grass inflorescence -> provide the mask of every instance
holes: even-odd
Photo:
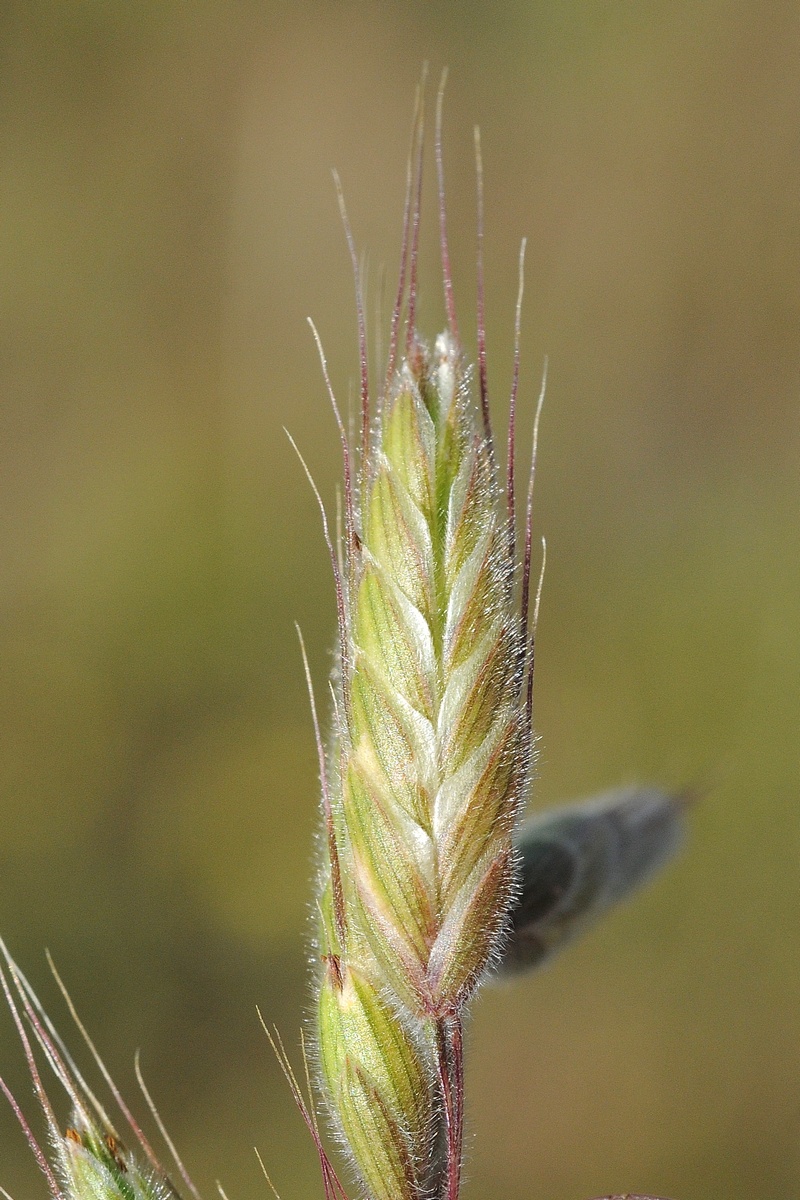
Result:
[[[9,1101],[38,1164],[45,1177],[53,1200],[180,1200],[179,1193],[108,1072],[84,1026],[52,961],[51,969],[75,1023],[111,1093],[133,1139],[134,1151],[129,1150],[113,1123],[108,1111],[85,1081],[68,1048],[41,1005],[33,989],[0,938],[0,984],[15,1025],[47,1130],[47,1141],[42,1147],[16,1098],[0,1076],[0,1089]],[[161,1121],[141,1075],[137,1055],[136,1072],[147,1104],[166,1142],[186,1194],[193,1200],[201,1199]],[[61,1122],[47,1092],[37,1063],[41,1056],[69,1102],[71,1113],[68,1123]]]
[[[423,149],[423,99],[418,97],[410,160],[399,284],[394,306],[385,378],[374,396],[369,388],[363,312],[355,257],[362,369],[360,447],[351,446],[331,390],[344,454],[344,526],[340,544],[329,543],[336,585],[339,637],[332,737],[322,767],[325,855],[319,890],[319,971],[316,1043],[329,1109],[364,1184],[375,1200],[458,1195],[463,1139],[463,1017],[466,1005],[506,939],[518,879],[513,837],[533,769],[530,493],[521,557],[516,529],[514,411],[518,373],[515,369],[506,476],[501,480],[487,394],[482,280],[479,284],[479,369],[477,398],[458,328],[448,252],[441,137],[442,89],[437,102],[436,140],[441,254],[447,328],[429,345],[417,329],[417,268]]]

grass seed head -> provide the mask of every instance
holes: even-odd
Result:
[[[126,1149],[108,1114],[82,1076],[65,1045],[27,981],[0,938],[0,957],[6,965],[0,967],[0,984],[20,1040],[49,1136],[45,1147],[40,1146],[23,1111],[1,1077],[0,1086],[12,1108],[49,1187],[53,1200],[181,1200],[178,1193],[114,1084],[81,1021],[51,960],[51,967],[79,1031],[113,1095],[137,1145],[135,1154]],[[71,1104],[71,1117],[66,1127],[58,1120],[39,1071],[37,1059],[42,1057]],[[137,1074],[149,1106],[174,1158],[174,1162],[192,1200],[201,1199],[175,1151],[142,1081],[137,1062]]]
[[[94,1121],[88,1124],[77,1114],[74,1125],[67,1128],[58,1148],[67,1200],[175,1200],[175,1193],[168,1181],[151,1170],[145,1171],[114,1136],[107,1132],[103,1133]]]
[[[448,328],[429,346],[416,331],[416,269],[422,151],[421,108],[415,126],[416,179],[409,178],[399,289],[393,316],[386,381],[377,399],[369,392],[360,286],[356,269],[362,372],[362,435],[359,471],[331,392],[344,452],[344,526],[341,546],[329,541],[337,589],[340,640],[332,750],[322,762],[326,852],[320,887],[321,931],[317,1050],[334,1124],[345,1134],[359,1173],[373,1197],[438,1194],[457,1197],[463,1099],[460,1021],[464,1008],[504,939],[517,877],[512,835],[528,786],[534,758],[530,702],[532,643],[528,627],[529,535],[522,564],[516,561],[512,423],[508,479],[500,481],[486,400],[485,337],[479,328],[479,396],[458,335],[447,246],[441,167],[441,105],[437,121],[436,155],[440,173],[440,228]],[[405,349],[400,346],[401,313],[406,312]],[[342,205],[349,247],[354,244]]]

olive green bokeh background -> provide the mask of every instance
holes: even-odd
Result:
[[[543,356],[551,357],[537,489],[537,532],[548,535],[548,565],[538,645],[539,806],[633,779],[710,785],[682,860],[643,896],[535,980],[482,994],[469,1029],[467,1197],[580,1200],[613,1190],[654,1191],[680,1199],[796,1195],[800,1181],[800,340],[800,20],[794,3],[470,3],[5,2],[0,20],[0,729],[0,930],[65,1026],[41,953],[47,944],[130,1100],[134,1047],[187,1163],[207,1197],[219,1176],[232,1200],[267,1195],[251,1147],[257,1142],[284,1199],[321,1195],[313,1152],[255,1020],[256,1002],[293,1045],[306,1000],[304,936],[317,789],[315,756],[293,620],[303,626],[321,695],[333,641],[334,603],[317,510],[281,427],[290,428],[331,505],[339,469],[337,441],[305,315],[315,316],[344,402],[357,377],[352,283],[328,168],[339,167],[359,247],[367,250],[370,316],[385,278],[394,287],[410,113],[422,59],[450,67],[445,139],[456,294],[463,329],[474,328],[474,122],[481,123],[486,163],[488,371],[501,427],[508,406],[518,239],[529,236],[520,427],[524,453]],[[9,1110],[0,1109],[0,1182],[21,1200],[46,1193]],[[443,322],[431,188],[426,195],[421,322],[432,335]],[[10,1020],[0,1018],[0,1070],[33,1107]]]

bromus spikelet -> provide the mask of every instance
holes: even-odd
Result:
[[[361,345],[361,441],[358,467],[331,391],[344,449],[344,523],[340,546],[328,534],[339,612],[339,669],[334,682],[334,730],[328,753],[321,755],[326,848],[320,895],[320,970],[316,1033],[318,1057],[331,1113],[371,1197],[382,1200],[458,1195],[463,1121],[462,1017],[466,1005],[504,938],[516,885],[516,863],[512,837],[535,759],[530,715],[534,647],[530,627],[530,505],[521,563],[515,526],[513,405],[506,480],[501,484],[488,410],[481,275],[478,397],[459,337],[449,265],[442,170],[440,89],[436,128],[440,233],[448,328],[429,346],[415,325],[422,149],[422,102],[419,98],[410,161],[399,288],[393,313],[386,378],[376,399],[369,389],[363,315],[352,236],[344,216],[356,277]]]
[[[180,1200],[180,1195],[113,1082],[81,1022],[51,961],[51,967],[75,1022],[130,1129],[136,1145],[135,1153],[128,1150],[105,1109],[85,1082],[68,1049],[41,1006],[33,990],[0,939],[0,956],[6,964],[0,967],[0,983],[22,1045],[37,1099],[46,1123],[48,1138],[44,1146],[40,1145],[18,1101],[0,1076],[0,1089],[10,1103],[39,1166],[45,1177],[53,1200]],[[36,1061],[39,1052],[67,1096],[72,1111],[67,1125],[60,1122],[48,1096]],[[200,1200],[200,1196],[181,1162],[144,1085],[137,1060],[137,1075],[145,1097],[169,1149],[187,1192],[195,1200]]]

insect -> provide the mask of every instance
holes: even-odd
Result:
[[[498,971],[502,977],[538,968],[603,915],[612,906],[639,888],[675,853],[682,841],[689,794],[669,792],[652,787],[636,786],[611,791],[534,816],[522,825],[514,839],[520,862],[520,893],[511,915],[511,930]],[[649,1200],[632,1196],[629,1200]]]

